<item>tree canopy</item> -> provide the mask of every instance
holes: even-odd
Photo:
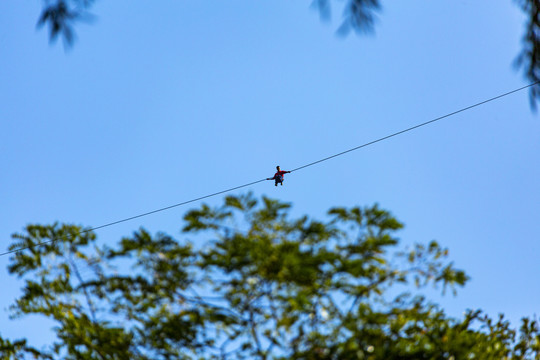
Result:
[[[80,226],[64,224],[28,225],[22,233],[13,235],[12,250],[25,249],[11,254],[8,271],[24,280],[22,292],[11,308],[13,317],[41,314],[54,321],[55,342],[44,348],[33,348],[26,339],[13,340],[0,337],[0,358],[7,359],[126,359],[540,359],[540,331],[536,319],[524,318],[517,330],[502,316],[494,320],[479,310],[470,310],[460,319],[448,316],[441,307],[422,294],[427,286],[454,293],[467,282],[468,276],[448,259],[448,250],[436,243],[401,246],[395,234],[404,226],[392,214],[378,206],[330,209],[324,222],[306,216],[290,217],[290,204],[267,198],[257,199],[252,194],[225,197],[223,205],[217,207],[201,206],[185,213],[183,233],[197,241],[179,240],[162,233],[153,235],[142,228],[115,244],[99,244],[94,233]]]

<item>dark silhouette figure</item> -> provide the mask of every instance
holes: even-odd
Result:
[[[280,170],[280,166],[276,166],[277,171],[274,176],[275,177],[269,178],[266,179],[269,180],[275,180],[275,186],[279,185],[278,184],[279,182],[282,186],[283,184],[284,178],[284,174],[289,173],[291,172],[289,171],[284,171]]]

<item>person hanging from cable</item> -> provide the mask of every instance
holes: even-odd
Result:
[[[292,172],[290,171],[286,171],[280,170],[280,166],[276,166],[277,171],[274,176],[275,177],[269,178],[266,179],[269,180],[275,180],[275,186],[279,185],[278,184],[279,182],[282,186],[283,184],[284,178],[284,174]]]

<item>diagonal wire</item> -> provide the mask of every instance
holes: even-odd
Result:
[[[416,125],[377,139],[360,145],[330,156],[312,162],[290,170],[292,172],[300,170],[351,152],[391,138],[413,130],[433,123],[482,105],[534,86],[540,83],[539,81],[527,85],[507,92],[460,109],[436,118]],[[196,198],[158,209],[133,216],[112,222],[88,229],[82,230],[81,233],[93,231],[153,214],[164,211],[198,201],[218,195],[256,184],[265,181],[266,178],[248,183],[224,190]],[[34,247],[54,242],[59,239],[53,239],[32,245],[11,250],[0,254],[0,257],[28,249]]]
[[[291,172],[295,171],[320,163],[345,154],[368,146],[377,143],[413,130],[418,128],[438,121],[449,117],[468,110],[493,101],[536,85],[540,83],[540,81],[519,88],[474,104],[455,111],[431,120],[425,122],[377,139],[344,151],[327,157],[293,169]]]
[[[91,228],[80,231],[81,234],[112,226],[121,223],[160,212],[191,203],[211,197],[221,194],[236,190],[242,188],[253,185],[266,180],[267,178],[255,181],[242,185],[231,188],[217,192],[193,199],[172,205],[151,211],[133,216],[112,222]],[[2,253],[0,253],[0,257],[13,253],[28,249],[33,247],[50,243],[57,241],[59,239],[52,239],[45,241],[41,242],[28,246],[15,249]]]

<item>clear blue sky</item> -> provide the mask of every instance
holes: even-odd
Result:
[[[60,43],[49,47],[46,30],[35,31],[42,1],[0,1],[0,205],[0,251],[6,251],[11,235],[30,223],[70,222],[92,227],[273,175],[275,164],[288,170],[527,84],[511,66],[521,47],[524,17],[512,1],[385,1],[374,35],[339,37],[334,33],[341,21],[341,2],[334,3],[332,21],[322,23],[308,1],[97,1],[93,11],[96,22],[77,26],[78,39],[73,49],[65,53]],[[267,182],[249,188],[258,196],[263,194],[293,203],[295,213],[321,217],[329,207],[380,204],[407,225],[399,235],[404,245],[435,239],[450,249],[451,258],[473,278],[457,297],[447,296],[439,300],[451,315],[459,316],[466,308],[482,308],[492,315],[502,312],[515,322],[522,316],[538,313],[540,254],[540,118],[530,112],[527,92],[521,92],[415,131],[289,175],[280,189]],[[7,309],[23,284],[7,274],[8,256],[0,257],[0,334],[12,338],[29,336],[39,345],[51,335],[34,318],[9,322]],[[142,226],[153,232],[162,230],[180,239],[181,218],[189,205],[98,231],[101,241],[115,242]],[[221,196],[206,202],[217,205]]]

